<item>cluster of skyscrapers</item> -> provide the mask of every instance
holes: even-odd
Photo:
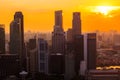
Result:
[[[60,9],[59,11],[55,11],[55,23],[54,28],[52,34],[52,44],[50,45],[49,46],[47,41],[36,36],[35,36],[26,43],[24,41],[24,17],[22,13],[23,12],[16,12],[14,16],[14,20],[11,22],[10,27],[10,35],[9,50],[10,50],[9,54],[6,54],[5,51],[5,36],[4,25],[0,25],[0,64],[4,64],[2,65],[0,65],[0,77],[3,78],[10,75],[14,75],[18,76],[21,71],[26,71],[33,77],[35,77],[35,73],[39,72],[42,73],[46,74],[50,76],[54,76],[59,75],[61,79],[69,80],[75,76],[76,75],[85,75],[85,71],[88,70],[92,69],[96,69],[96,34],[94,33],[82,34],[81,31],[81,16],[80,12],[75,12],[73,13],[72,28],[65,32],[63,28],[63,19],[62,12]],[[64,34],[67,33],[67,36]],[[8,67],[11,66],[13,67]],[[12,72],[11,70],[12,68]]]

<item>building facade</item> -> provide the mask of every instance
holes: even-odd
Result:
[[[8,54],[10,55],[6,54],[0,54],[0,64],[3,64],[1,65],[0,66],[0,80],[2,80],[7,77],[11,75],[15,75],[18,76],[20,71],[20,68],[19,61],[20,63],[19,56],[15,54]]]
[[[42,39],[38,39],[38,71],[45,74],[48,74],[48,55],[49,51],[48,48],[48,44],[46,40]]]
[[[87,33],[89,34],[85,34],[84,37],[84,58],[87,68],[86,66],[87,70],[93,69],[96,69],[96,52],[97,54],[96,47],[96,33]]]
[[[34,77],[36,72],[38,72],[38,52],[37,47],[36,43],[37,45],[36,39],[30,39],[27,45],[27,70],[31,75],[32,73],[32,77]]]
[[[80,64],[82,60],[83,62],[84,58],[84,44],[83,40],[84,42],[83,35],[76,35],[74,38],[74,55],[75,59],[74,57],[75,63],[75,71],[78,76],[80,69]]]

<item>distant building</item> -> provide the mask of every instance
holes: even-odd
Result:
[[[38,71],[42,73],[48,74],[48,52],[49,54],[48,49],[48,44],[46,40],[42,39],[38,39]]]
[[[24,47],[25,49],[24,40],[24,21],[22,12],[16,12],[14,16],[14,20],[11,22],[10,27],[10,54],[18,54],[20,58],[21,69],[24,68],[25,54],[24,50],[25,52]]]
[[[116,50],[120,50],[120,34],[115,34],[113,38],[113,48]]]
[[[62,27],[62,11],[56,11],[55,14],[55,22],[54,31],[52,33],[52,52],[53,54],[60,53],[65,54],[65,33]]]
[[[87,33],[89,34],[85,34],[84,37],[84,58],[87,68],[86,66],[87,70],[96,69],[96,52],[97,54],[96,47],[96,33]]]
[[[0,24],[0,54],[5,54],[5,32],[4,25]]]
[[[73,36],[76,35],[80,35],[81,33],[81,16],[80,12],[74,12],[73,14],[72,27],[73,32]]]
[[[2,79],[5,78],[11,75],[15,75],[18,76],[20,71],[20,67],[19,63],[20,59],[19,61],[19,56],[15,54],[8,54],[10,55],[6,54],[0,54],[0,65],[1,63],[0,68],[0,80],[4,80]]]

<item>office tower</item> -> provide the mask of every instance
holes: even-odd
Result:
[[[65,54],[65,32],[63,31],[62,24],[62,11],[56,11],[55,14],[55,22],[54,31],[52,33],[52,52],[53,54],[60,53]]]
[[[89,34],[85,34],[84,37],[84,58],[87,68],[87,70],[94,69],[96,69],[96,52],[97,54],[96,49],[96,33],[87,33]]]
[[[83,35],[77,35],[75,36],[74,37],[74,49],[75,63],[75,69],[76,75],[78,75],[80,70],[80,65],[81,61],[85,60],[84,59],[84,46],[83,42],[84,44],[83,40],[84,42]]]
[[[37,44],[36,46],[37,42],[36,44],[36,39],[30,39],[27,45],[27,68],[28,72],[32,74],[33,78],[35,74],[38,70],[38,55]]]
[[[11,22],[10,27],[10,54],[18,54],[20,58],[20,63],[21,61],[20,65],[21,63],[21,68],[24,68],[25,57],[24,48],[25,48],[24,43],[24,25],[23,16],[22,12],[16,12],[14,16],[14,20]]]
[[[2,24],[0,24],[0,54],[5,54],[5,34],[4,25]]]
[[[48,44],[46,40],[42,39],[38,39],[38,71],[45,74],[48,74]]]
[[[75,35],[80,35],[81,33],[81,17],[80,12],[74,12],[73,15],[72,26],[73,34],[73,38],[74,36]]]
[[[21,48],[20,43],[21,43],[20,39],[20,35],[19,24],[18,25],[17,21],[12,21],[10,25],[10,54],[16,54],[20,55],[21,53]]]
[[[62,18],[63,20],[62,15],[62,10],[58,10],[60,11],[55,11],[55,26],[58,26],[62,28],[63,26],[62,27],[63,23]]]

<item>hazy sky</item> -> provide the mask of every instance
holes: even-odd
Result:
[[[106,18],[102,16],[99,14],[89,13],[89,9],[87,12],[85,10],[87,6],[104,6],[102,5],[109,6],[118,6],[120,5],[120,1],[118,0],[0,0],[0,24],[5,24],[5,25],[6,32],[9,32],[9,25],[12,20],[13,20],[13,16],[16,11],[22,11],[24,15],[24,23],[25,31],[31,30],[32,31],[39,31],[41,32],[52,31],[54,24],[54,11],[57,10],[62,9],[63,11],[63,22],[64,26],[63,26],[66,31],[67,29],[67,28],[71,27],[72,23],[71,24],[72,18],[72,12],[75,11],[81,11],[82,15],[82,28],[83,32],[88,31],[93,31],[97,29],[100,30],[104,30],[105,26],[108,30],[112,29],[113,26],[116,26],[115,29],[119,29],[118,26],[120,20],[118,20],[119,15],[118,13],[116,18],[116,16],[111,18]],[[115,24],[110,24],[113,22]],[[116,12],[119,13],[119,11]],[[96,24],[95,22],[96,20]]]

